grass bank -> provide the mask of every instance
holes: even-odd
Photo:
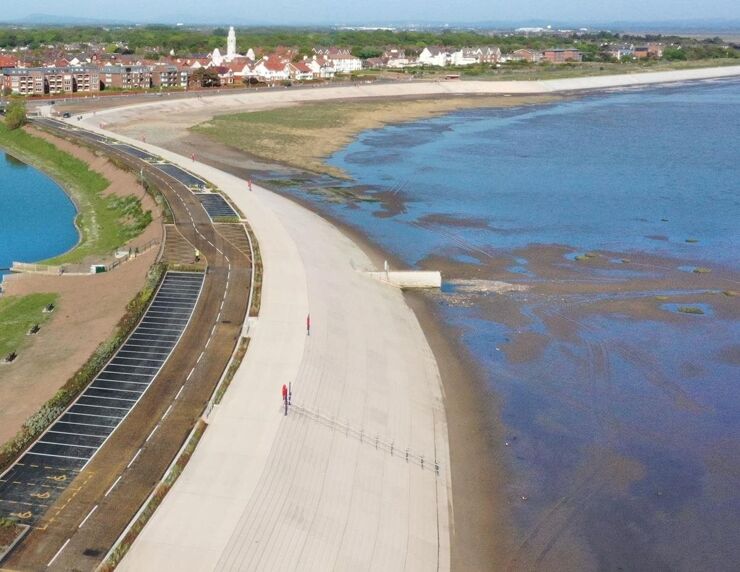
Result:
[[[77,207],[76,225],[80,234],[80,239],[76,247],[66,253],[43,262],[49,264],[78,263],[90,256],[102,256],[110,253],[141,233],[153,219],[150,211],[143,211],[140,200],[133,196],[122,197],[102,194],[110,183],[103,176],[92,170],[82,161],[62,151],[52,144],[23,130],[9,130],[0,123],[0,146],[16,157],[40,169],[56,180],[70,195]]]
[[[19,352],[26,339],[26,334],[30,328],[36,324],[41,325],[54,314],[43,312],[44,307],[52,303],[56,303],[57,295],[52,293],[39,293],[25,296],[13,296],[0,298],[0,358],[3,358],[11,352]]]
[[[346,173],[325,163],[325,159],[351,142],[362,131],[381,127],[388,124],[407,122],[464,108],[485,107],[509,107],[530,104],[549,103],[559,98],[552,96],[535,96],[501,97],[492,96],[448,99],[425,99],[398,101],[345,101],[303,104],[292,107],[236,114],[221,115],[190,129],[219,142],[249,153],[254,156],[305,170],[346,178]]]

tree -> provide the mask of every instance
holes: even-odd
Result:
[[[24,99],[20,98],[13,98],[8,105],[6,111],[5,123],[9,130],[13,130],[23,126],[26,122],[26,103]]]
[[[686,52],[679,47],[674,48],[672,47],[667,47],[663,52],[663,58],[670,61],[684,60],[688,59]]]
[[[201,68],[196,69],[192,76],[192,81],[201,87],[212,87],[220,85],[220,80],[217,72],[210,68],[201,67]]]

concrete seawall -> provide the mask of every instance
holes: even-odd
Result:
[[[426,289],[441,288],[442,280],[440,271],[373,271],[364,273],[368,276],[383,283],[386,283],[404,289]]]

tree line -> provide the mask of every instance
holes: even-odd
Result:
[[[309,28],[269,28],[241,28],[237,32],[238,50],[243,53],[250,48],[270,50],[280,46],[287,46],[298,49],[300,53],[310,53],[315,46],[338,46],[350,49],[355,56],[364,58],[377,57],[389,46],[397,46],[417,53],[426,46],[439,45],[454,48],[478,45],[498,45],[504,53],[525,47],[539,50],[556,47],[576,47],[595,59],[601,43],[644,43],[648,41],[659,41],[681,48],[688,59],[703,57],[727,57],[729,51],[721,46],[719,37],[701,40],[671,36],[635,36],[604,32],[572,36],[548,34],[538,35],[497,34],[466,30],[422,31],[384,30],[356,30]],[[196,28],[151,25],[145,26],[92,27],[88,26],[53,27],[0,27],[0,48],[9,49],[23,47],[33,50],[50,45],[60,48],[64,44],[100,44],[109,52],[134,53],[149,57],[168,54],[171,50],[182,56],[209,52],[216,48],[225,48],[227,30],[223,27],[209,28]]]

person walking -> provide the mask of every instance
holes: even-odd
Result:
[[[311,328],[310,312],[307,316],[306,320],[306,324],[307,336],[310,336],[310,326]]]
[[[248,184],[248,189],[251,193],[252,189],[252,182],[250,178],[247,182]]]
[[[288,412],[288,390],[287,386],[283,383],[282,390],[282,396],[284,404],[284,415],[287,416]]]

